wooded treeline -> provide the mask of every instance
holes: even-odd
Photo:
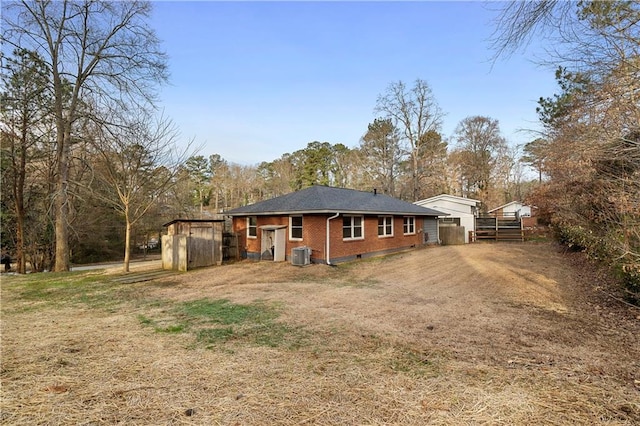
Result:
[[[71,259],[101,260],[110,253],[115,239],[124,255],[124,270],[128,270],[132,226],[140,225],[153,209],[164,214],[162,207],[179,167],[184,160],[176,146],[178,134],[171,122],[156,111],[156,96],[158,89],[167,79],[166,55],[161,51],[155,32],[147,25],[151,7],[149,2],[71,1],[14,1],[2,3],[2,162],[2,247],[11,251],[16,259],[18,272],[25,272],[27,259],[34,270],[50,269],[68,271]]]
[[[540,137],[525,146],[526,160],[538,170],[542,182],[529,198],[554,229],[560,241],[577,250],[582,250],[616,270],[626,282],[629,299],[640,304],[640,1],[582,1],[578,2],[545,1],[541,2],[513,2],[503,10],[495,40],[497,52],[502,55],[519,48],[532,38],[544,38],[554,49],[547,54],[546,63],[557,66],[556,77],[560,89],[556,95],[540,98],[538,112],[544,130]]]
[[[640,34],[639,1],[581,2],[546,1],[504,3],[493,43],[497,58],[521,48],[531,39],[546,39],[554,49],[544,61],[557,69],[558,94],[539,99],[538,112],[543,130],[523,147],[514,147],[502,136],[497,119],[480,115],[467,117],[458,124],[453,135],[442,135],[443,114],[427,80],[392,82],[377,98],[371,123],[362,132],[362,138],[347,145],[323,141],[301,141],[301,149],[255,165],[232,164],[218,155],[195,155],[168,118],[156,109],[158,87],[167,80],[167,62],[153,31],[147,24],[151,4],[144,2],[3,2],[2,135],[2,245],[16,256],[21,273],[29,260],[35,269],[68,270],[69,262],[124,257],[127,270],[131,244],[141,246],[161,232],[163,223],[175,218],[197,218],[318,184],[381,192],[410,202],[443,193],[481,199],[485,210],[518,199],[537,206],[543,220],[551,225],[560,240],[612,265],[626,280],[631,297],[640,290]]]
[[[520,161],[518,151],[510,148],[500,133],[497,121],[490,118],[477,116],[465,119],[460,125],[456,137],[457,143],[451,147],[438,131],[431,130],[423,136],[412,153],[408,144],[404,144],[391,119],[379,118],[370,123],[361,140],[352,149],[339,143],[313,141],[294,153],[285,153],[275,160],[251,166],[243,166],[227,162],[216,154],[208,158],[202,155],[192,156],[186,163],[183,171],[185,175],[184,191],[191,193],[197,208],[193,214],[198,215],[200,211],[215,212],[289,193],[313,185],[328,185],[383,193],[412,202],[435,195],[446,193],[481,199],[486,206],[494,207],[524,196],[538,181],[524,176],[525,165]]]

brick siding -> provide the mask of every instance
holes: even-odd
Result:
[[[358,240],[343,240],[342,236],[343,228],[343,214],[338,217],[330,221],[330,253],[331,259],[347,260],[351,258],[364,257],[373,253],[385,253],[422,245],[423,241],[422,225],[423,217],[415,216],[415,234],[409,235],[403,235],[403,216],[393,217],[393,237],[378,237],[378,215],[364,217],[364,239]],[[303,237],[301,241],[289,240],[289,215],[283,216],[257,216],[257,238],[247,238],[247,217],[233,217],[233,230],[239,234],[239,246],[244,249],[250,257],[254,257],[260,253],[260,239],[261,235],[260,226],[269,225],[287,225],[286,247],[285,252],[288,258],[293,248],[306,246],[312,248],[311,257],[313,262],[326,263],[326,224],[327,218],[334,215],[303,215]]]

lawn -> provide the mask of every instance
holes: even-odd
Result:
[[[582,424],[631,425],[640,423],[640,311],[616,300],[616,289],[606,277],[576,253],[563,253],[551,244],[514,243],[435,247],[331,267],[322,264],[298,268],[287,263],[243,262],[159,277],[151,281],[130,282],[112,271],[2,276],[2,393],[0,420],[1,424],[137,425],[182,424],[212,425],[319,424],[447,424]]]

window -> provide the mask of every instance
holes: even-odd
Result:
[[[459,218],[450,217],[447,217],[443,218],[439,218],[438,220],[439,224],[446,225],[452,225],[461,226],[461,219]]]
[[[405,235],[410,234],[415,234],[415,217],[413,216],[405,216],[403,220],[403,232]]]
[[[290,216],[289,221],[290,219],[290,234],[289,236],[290,240],[302,240],[303,236],[303,216]]]
[[[389,236],[393,236],[393,216],[379,216],[378,219],[378,236],[383,237]]]
[[[343,216],[343,239],[363,239],[363,216]]]
[[[257,238],[257,217],[255,216],[250,216],[248,217],[247,218],[247,237],[250,238]]]

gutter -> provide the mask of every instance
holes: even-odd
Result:
[[[333,266],[330,261],[330,221],[338,217],[339,217],[340,213],[338,212],[334,214],[336,215],[327,218],[326,227],[326,264],[332,266]]]

